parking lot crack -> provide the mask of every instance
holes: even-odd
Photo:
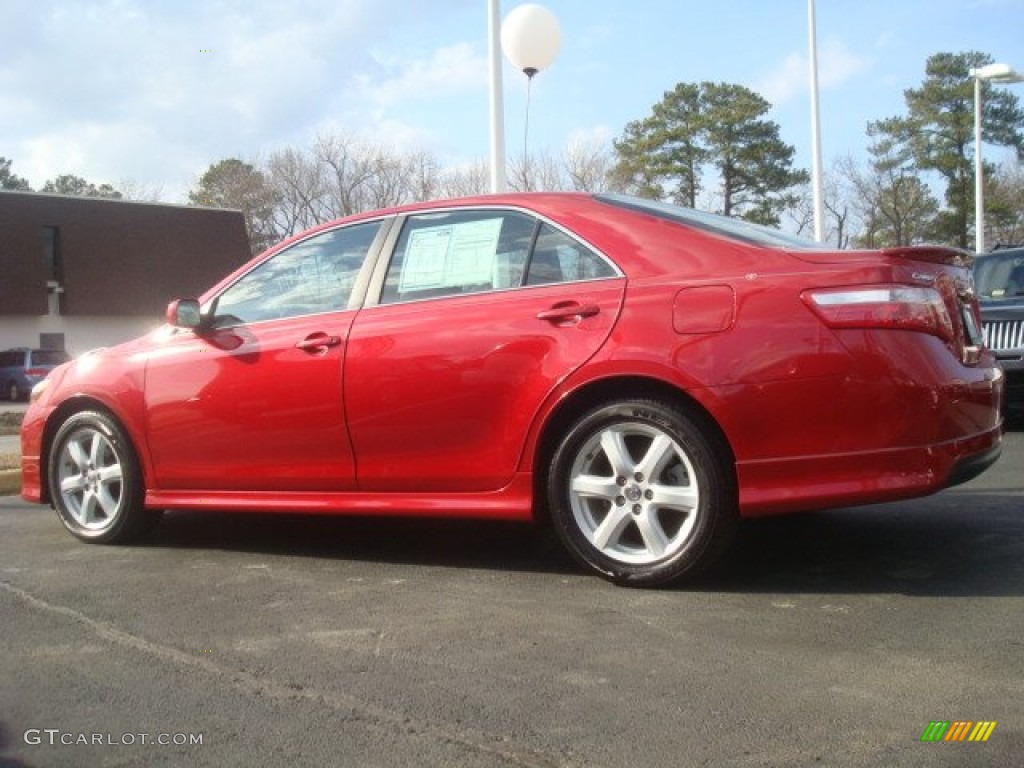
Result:
[[[505,737],[416,718],[400,711],[372,704],[341,692],[320,690],[260,677],[246,671],[223,666],[208,656],[201,656],[167,645],[154,642],[121,629],[105,621],[92,618],[72,608],[51,603],[7,581],[0,580],[0,587],[35,610],[75,622],[107,642],[157,658],[167,663],[191,669],[224,680],[248,695],[283,701],[304,701],[336,711],[347,720],[363,721],[368,725],[413,736],[421,736],[483,755],[495,761],[524,768],[551,768],[570,765],[570,761],[561,755],[553,755],[515,746]]]

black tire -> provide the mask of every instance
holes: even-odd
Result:
[[[701,572],[719,558],[734,537],[738,519],[736,481],[729,454],[715,433],[699,419],[672,405],[656,400],[631,399],[607,403],[588,412],[574,424],[555,452],[548,476],[548,500],[553,526],[570,553],[584,565],[616,583],[631,586],[662,586]]]
[[[102,412],[82,411],[68,417],[56,433],[48,458],[47,475],[51,501],[62,523],[74,536],[85,541],[108,544],[129,542],[149,532],[159,522],[162,512],[144,509],[145,492],[135,451],[130,441],[115,420]]]

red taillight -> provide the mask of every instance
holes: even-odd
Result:
[[[871,328],[905,330],[927,333],[949,341],[954,340],[954,329],[949,313],[940,293],[932,288],[897,285],[878,285],[872,286],[807,290],[802,295],[803,301],[831,328]]]
[[[49,369],[43,368],[29,368],[24,372],[28,376],[45,376],[49,373]]]

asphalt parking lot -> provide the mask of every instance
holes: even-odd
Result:
[[[1024,432],[1009,433],[1000,464],[968,485],[922,500],[745,524],[725,566],[696,585],[667,591],[626,591],[579,572],[558,549],[527,526],[178,513],[169,516],[145,546],[110,548],[81,544],[63,531],[52,511],[0,498],[0,765],[7,766],[670,766],[1002,766],[1020,764],[1024,737]],[[921,742],[921,736],[932,721],[995,721],[988,742]]]

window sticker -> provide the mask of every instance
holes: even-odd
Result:
[[[417,229],[410,233],[398,290],[405,292],[453,286],[492,284],[496,251],[503,220],[498,218]]]

